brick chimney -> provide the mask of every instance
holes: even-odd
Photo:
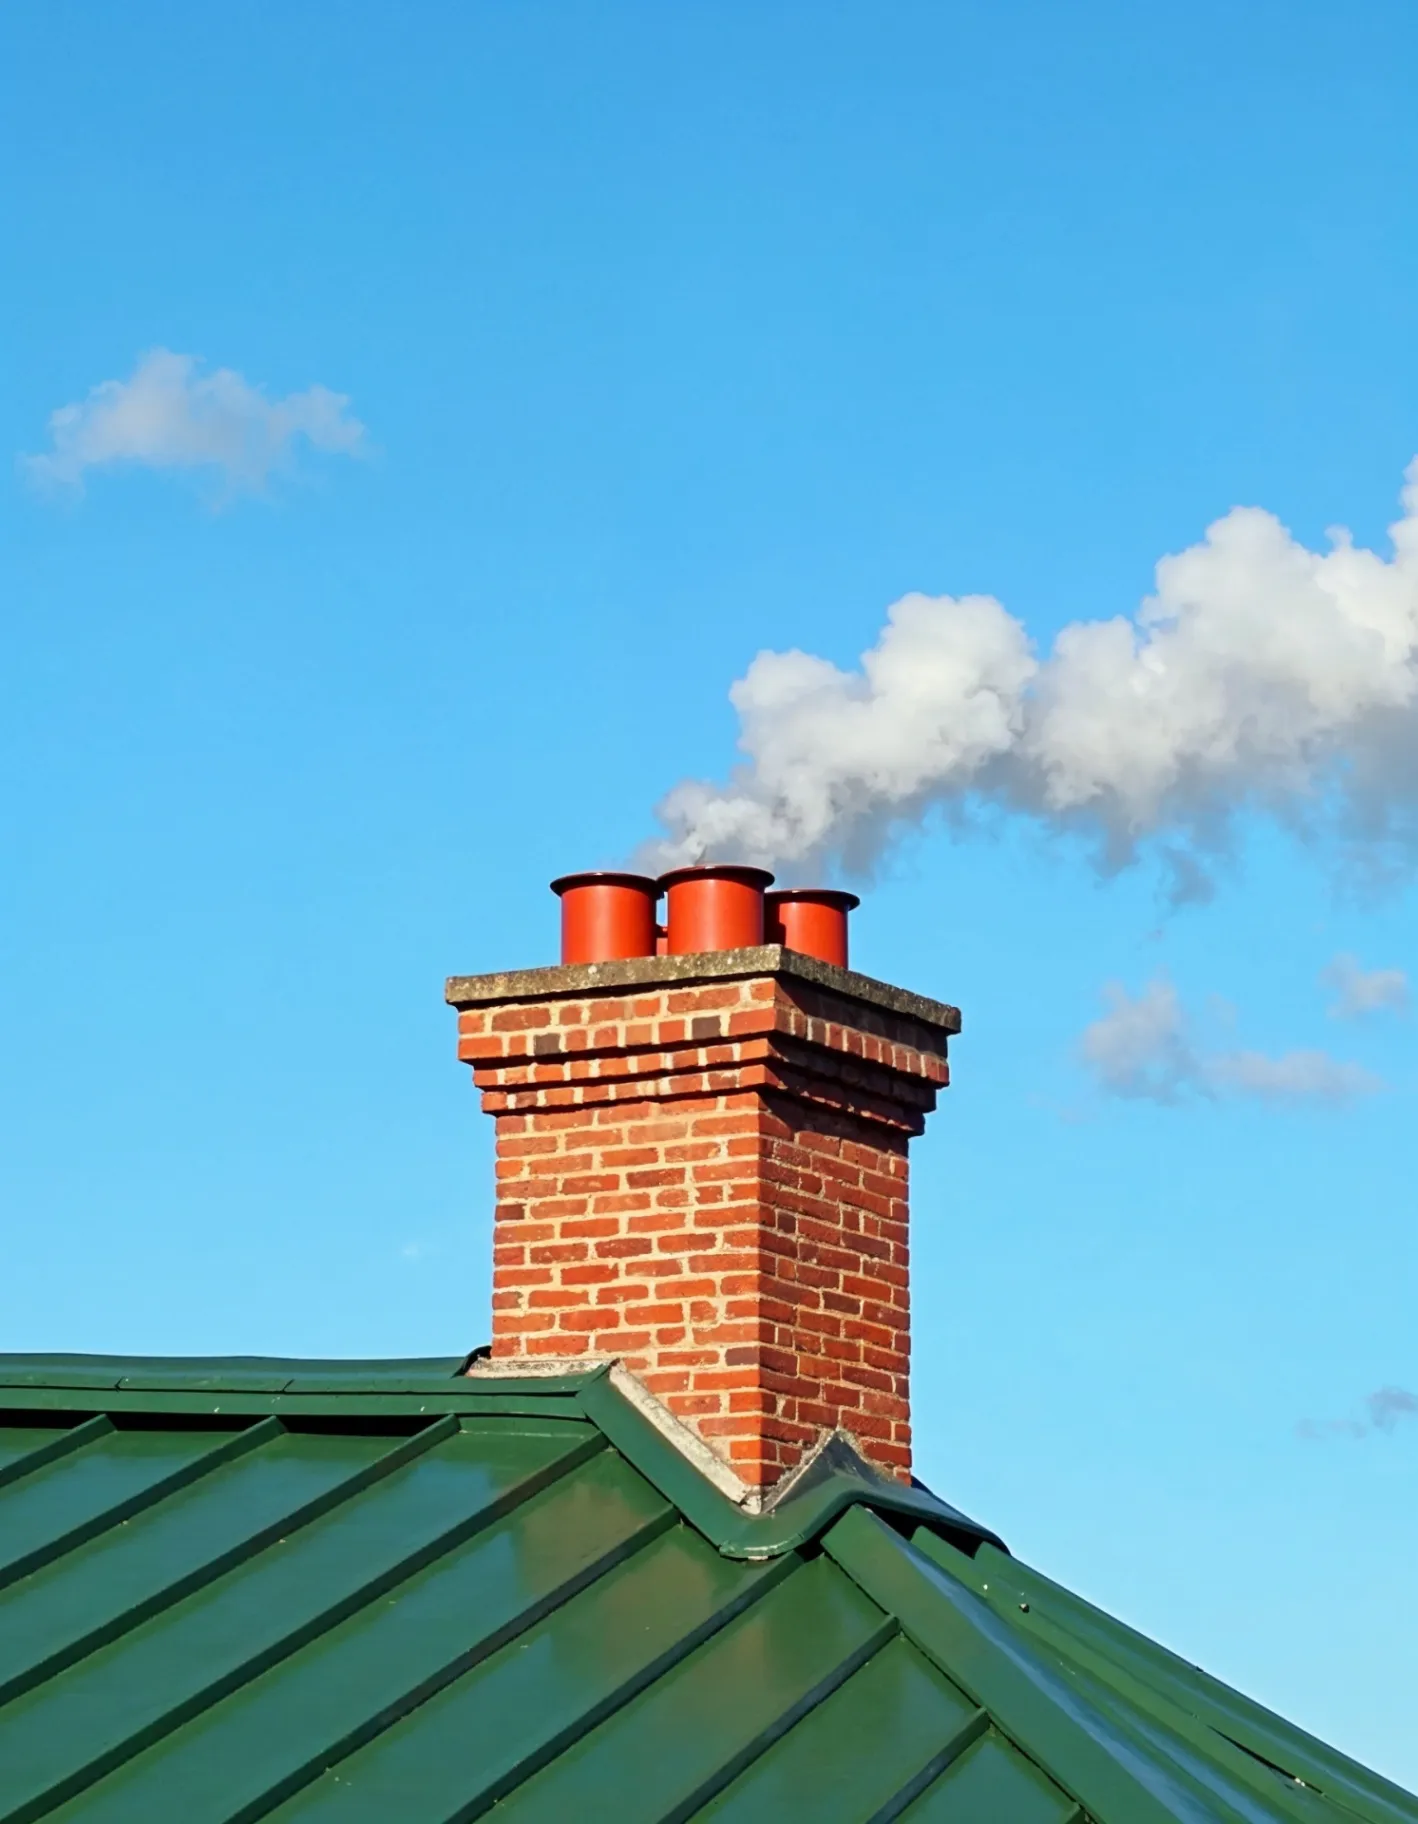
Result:
[[[842,1428],[876,1467],[905,1480],[911,1474],[907,1148],[948,1079],[947,1037],[960,1029],[958,1011],[777,943],[451,978],[446,998],[459,1012],[459,1046],[497,1128],[492,1355],[495,1364],[614,1356],[757,1495],[769,1489],[828,1433]]]

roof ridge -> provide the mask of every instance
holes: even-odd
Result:
[[[928,1527],[969,1554],[985,1541],[1007,1550],[997,1535],[918,1485],[906,1486],[880,1476],[855,1450],[849,1437],[830,1438],[758,1507],[750,1491],[672,1418],[606,1359],[557,1361],[548,1372],[468,1370],[470,1356],[353,1361],[247,1356],[161,1357],[66,1355],[0,1355],[0,1391],[5,1403],[47,1410],[247,1414],[287,1417],[433,1416],[442,1411],[464,1416],[585,1418],[725,1556],[753,1560],[772,1558],[810,1543],[851,1506],[864,1505],[886,1517]]]

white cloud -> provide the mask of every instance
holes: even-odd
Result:
[[[1313,1441],[1341,1437],[1359,1440],[1369,1435],[1370,1427],[1363,1421],[1352,1418],[1333,1420],[1315,1420],[1306,1418],[1299,1421],[1296,1427],[1297,1434],[1304,1440]]]
[[[1361,1440],[1376,1431],[1391,1433],[1402,1418],[1418,1417],[1418,1396],[1408,1390],[1391,1385],[1380,1388],[1364,1399],[1365,1418],[1348,1417],[1336,1420],[1301,1420],[1297,1428],[1298,1435],[1310,1441],[1339,1437]]]
[[[208,470],[222,477],[229,492],[261,492],[276,473],[291,469],[300,445],[324,452],[358,456],[367,450],[365,427],[349,412],[349,399],[318,385],[274,400],[229,368],[203,374],[195,357],[158,349],[144,355],[128,380],[108,380],[94,387],[83,402],[63,406],[49,418],[50,449],[21,459],[37,482],[80,489],[87,471],[125,463],[161,470]]]
[[[1402,1388],[1391,1386],[1385,1386],[1367,1397],[1366,1404],[1371,1425],[1378,1430],[1391,1431],[1400,1418],[1418,1416],[1418,1396]]]
[[[1079,1041],[1079,1055],[1105,1094],[1172,1105],[1189,1097],[1249,1097],[1273,1103],[1315,1102],[1337,1105],[1382,1088],[1381,1080],[1362,1067],[1317,1050],[1296,1050],[1275,1056],[1251,1050],[1202,1050],[1195,1043],[1176,991],[1163,977],[1155,977],[1135,998],[1117,981],[1104,986],[1107,1011],[1085,1029]]]
[[[1328,1010],[1331,1018],[1350,1019],[1385,1010],[1406,1011],[1409,1001],[1409,984],[1406,972],[1398,968],[1385,968],[1363,971],[1354,955],[1338,954],[1323,973],[1321,980],[1333,990],[1334,998]]]
[[[1333,532],[1328,551],[1307,550],[1267,511],[1239,506],[1212,525],[1201,542],[1157,564],[1154,593],[1132,614],[1067,625],[1041,659],[1022,625],[995,598],[909,595],[890,608],[878,639],[851,671],[804,652],[761,652],[731,689],[744,761],[726,785],[684,781],[657,808],[664,831],[650,858],[672,862],[702,857],[759,861],[798,878],[833,865],[864,872],[900,833],[935,808],[1001,807],[1025,812],[1053,830],[1084,833],[1106,867],[1119,866],[1154,841],[1180,898],[1207,894],[1207,858],[1225,839],[1228,820],[1242,806],[1268,808],[1292,822],[1336,828],[1361,866],[1405,861],[1418,843],[1418,458],[1409,468],[1388,559]]]
[[[1188,1038],[1183,1013],[1174,987],[1162,977],[1154,978],[1137,997],[1130,997],[1121,983],[1109,982],[1103,990],[1109,1011],[1086,1028],[1079,1042],[1080,1055],[1103,1089],[1118,1096],[1173,1103],[1202,1086],[1199,1062]]]
[[[1360,1065],[1335,1058],[1320,1049],[1298,1049],[1276,1056],[1245,1050],[1216,1054],[1202,1060],[1207,1081],[1217,1092],[1251,1096],[1266,1100],[1284,1102],[1312,1100],[1339,1104],[1380,1089],[1380,1079]]]

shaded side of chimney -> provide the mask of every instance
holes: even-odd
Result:
[[[617,1356],[664,1405],[725,1460],[752,1491],[768,1489],[828,1431],[843,1427],[879,1468],[910,1477],[908,1147],[948,1079],[947,1038],[960,1027],[956,1011],[776,946],[451,979],[447,998],[459,1009],[459,1048],[497,1125],[493,1359]]]

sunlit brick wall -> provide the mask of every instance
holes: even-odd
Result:
[[[614,1355],[756,1488],[773,1484],[825,1430],[843,1426],[877,1464],[905,1478],[910,1472],[907,1144],[946,1078],[944,1027],[864,1004],[784,972],[686,982],[682,979],[578,996],[566,992],[581,970],[537,971],[505,983],[538,984],[537,995],[460,1008],[460,1043],[497,1125],[493,1356]]]

